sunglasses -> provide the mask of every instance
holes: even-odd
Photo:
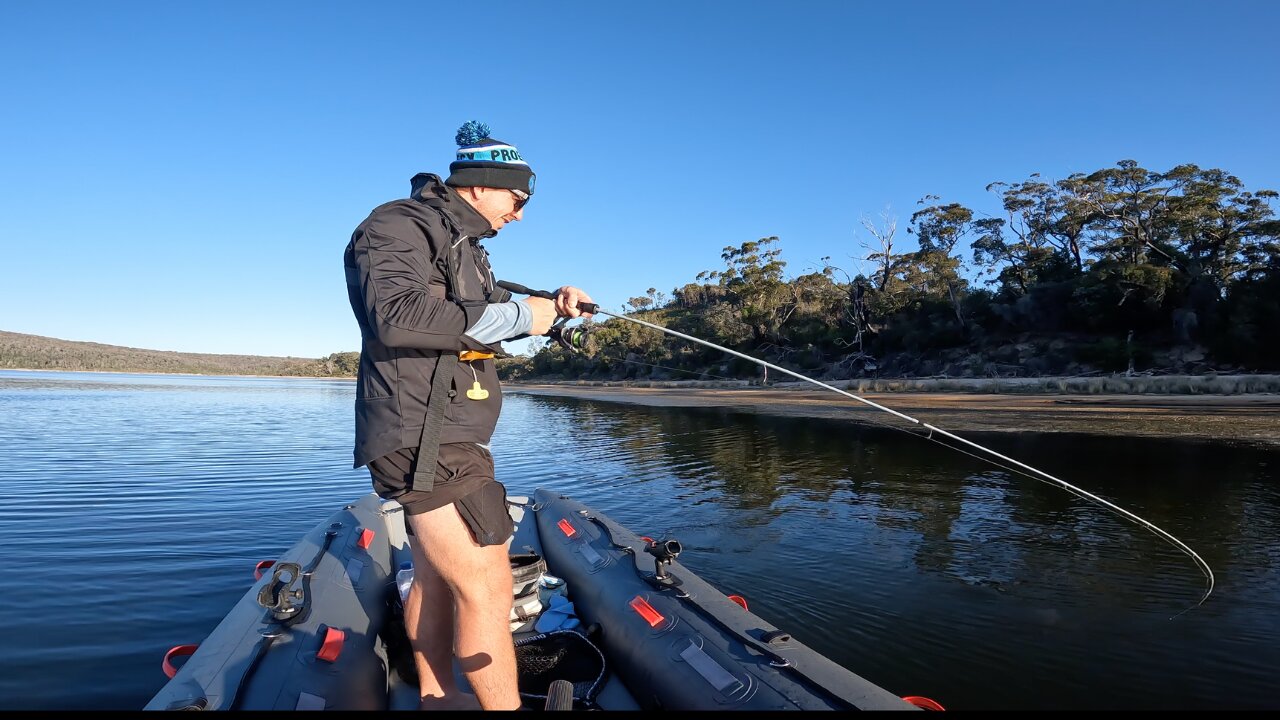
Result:
[[[530,195],[519,190],[509,189],[515,199],[513,212],[519,212],[526,204],[530,198]]]

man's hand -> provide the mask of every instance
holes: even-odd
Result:
[[[576,287],[565,286],[556,291],[555,310],[561,316],[572,318],[591,318],[593,314],[583,312],[577,308],[579,302],[593,303],[594,301],[584,292]]]
[[[545,335],[557,317],[557,307],[558,301],[553,301],[545,298],[530,296],[522,300],[532,309],[533,323],[529,334],[535,336]]]

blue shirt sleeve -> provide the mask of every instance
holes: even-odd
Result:
[[[486,306],[481,316],[464,334],[481,344],[489,344],[527,334],[532,328],[533,320],[531,308],[525,303],[520,301],[490,304]]]

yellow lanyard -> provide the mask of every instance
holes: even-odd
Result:
[[[490,393],[480,385],[474,366],[469,363],[474,360],[489,359],[494,357],[494,353],[485,353],[473,351],[464,351],[459,355],[459,360],[468,363],[467,367],[472,370],[474,381],[472,387],[466,391],[466,395],[469,399],[478,401],[487,399]]]

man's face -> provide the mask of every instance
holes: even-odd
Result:
[[[522,204],[513,192],[507,189],[478,187],[476,188],[463,188],[461,194],[481,215],[487,219],[495,231],[500,231],[507,223],[523,220],[523,207],[516,208]]]

